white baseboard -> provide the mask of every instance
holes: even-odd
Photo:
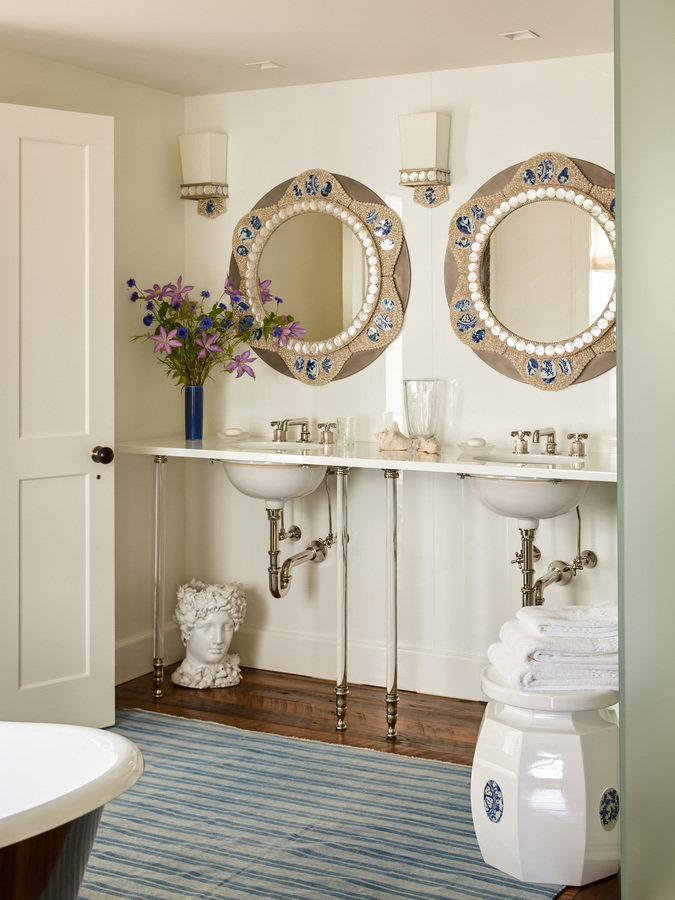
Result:
[[[232,649],[239,653],[243,665],[270,670],[321,678],[334,679],[338,670],[335,638],[291,633],[248,631],[245,626],[234,637]],[[487,661],[485,657],[443,653],[402,645],[398,652],[398,689],[463,699],[484,700],[480,687],[480,674]],[[353,684],[386,685],[386,656],[384,647],[350,641],[348,648],[347,680]]]
[[[232,651],[238,653],[244,666],[326,679],[335,679],[338,668],[336,645],[334,638],[303,634],[249,630],[244,626],[234,636]],[[468,700],[484,700],[480,687],[480,672],[488,661],[483,657],[444,653],[400,645],[398,653],[398,689]],[[352,641],[348,647],[348,681],[353,684],[386,685],[386,656],[384,647]],[[116,683],[119,684],[152,671],[152,632],[145,632],[116,644]],[[183,659],[184,650],[177,627],[168,626],[165,633],[165,665]]]
[[[149,630],[115,643],[115,683],[120,684],[152,671],[153,655],[153,632]],[[180,660],[184,655],[184,650],[178,629],[172,625],[165,628],[164,647],[164,660],[167,665]]]

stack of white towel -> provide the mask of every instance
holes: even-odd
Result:
[[[617,604],[582,605],[554,607],[545,605],[518,609],[515,620],[506,621],[499,632],[500,641],[490,646],[487,653],[489,661],[509,685],[521,690],[537,691],[590,690],[618,690],[618,615]]]

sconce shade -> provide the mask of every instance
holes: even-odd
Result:
[[[181,195],[183,199],[198,200],[198,212],[202,215],[212,218],[225,211],[225,199],[228,195],[227,178],[227,153],[228,135],[224,133],[195,133],[179,135],[179,145],[182,175]]]
[[[435,112],[399,115],[399,126],[402,169],[434,168],[448,171],[450,120],[449,115]]]
[[[424,206],[430,207],[439,205],[448,199],[447,184],[451,181],[448,167],[450,122],[449,114],[430,112],[412,114],[398,115],[401,153],[400,185],[415,187],[414,201]]]

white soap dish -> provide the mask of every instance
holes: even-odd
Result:
[[[239,441],[246,439],[249,433],[239,428],[227,428],[217,433],[219,440],[228,442]]]
[[[485,453],[494,448],[494,444],[490,443],[485,443],[479,446],[475,444],[466,442],[459,442],[458,447],[465,453],[478,453],[476,452]]]

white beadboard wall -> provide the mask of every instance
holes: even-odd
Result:
[[[615,373],[561,392],[545,393],[499,376],[459,342],[450,331],[443,278],[448,224],[455,209],[496,172],[542,150],[554,150],[613,168],[613,58],[609,54],[540,62],[188,98],[185,105],[185,131],[223,130],[229,134],[228,171],[230,194],[227,213],[213,222],[198,216],[192,204],[185,203],[186,278],[200,288],[218,291],[228,271],[232,231],[237,220],[271,187],[314,165],[352,177],[371,187],[401,214],[411,256],[412,286],[404,330],[394,345],[370,367],[351,378],[320,388],[305,386],[258,363],[256,382],[219,377],[206,388],[206,428],[212,432],[234,424],[254,433],[266,433],[271,419],[307,414],[314,423],[346,414],[358,417],[357,438],[369,440],[388,415],[402,421],[402,377],[439,377],[449,383],[441,441],[454,442],[476,435],[505,446],[511,429],[555,426],[564,445],[566,432],[586,430],[595,449],[615,448]],[[519,605],[520,571],[510,562],[520,542],[516,523],[491,514],[476,501],[467,482],[453,476],[406,473],[399,482],[399,688],[467,698],[480,697],[478,678],[487,646]],[[238,495],[217,464],[170,462],[169,472],[185,478],[186,578],[244,582],[249,602],[247,618],[233,645],[246,665],[330,678],[335,674],[335,559],[295,569],[291,593],[277,601],[267,593],[268,529],[263,503]],[[349,679],[355,683],[384,684],[385,574],[385,485],[381,473],[354,470],[349,479]],[[453,175],[449,202],[432,211],[413,204],[411,190],[399,186],[398,113],[444,111],[452,116],[450,166]],[[598,553],[598,568],[581,573],[567,588],[549,588],[549,596],[584,603],[617,598],[616,495],[614,485],[591,485],[582,506],[583,546]],[[542,552],[539,574],[554,558],[572,558],[576,549],[576,517],[573,513],[541,524],[536,541]],[[324,492],[288,505],[286,519],[303,527],[303,543],[282,546],[287,555],[328,530]],[[179,403],[165,432],[180,429]],[[139,408],[154,401],[147,395],[139,399]],[[155,281],[179,274],[156,272]]]

